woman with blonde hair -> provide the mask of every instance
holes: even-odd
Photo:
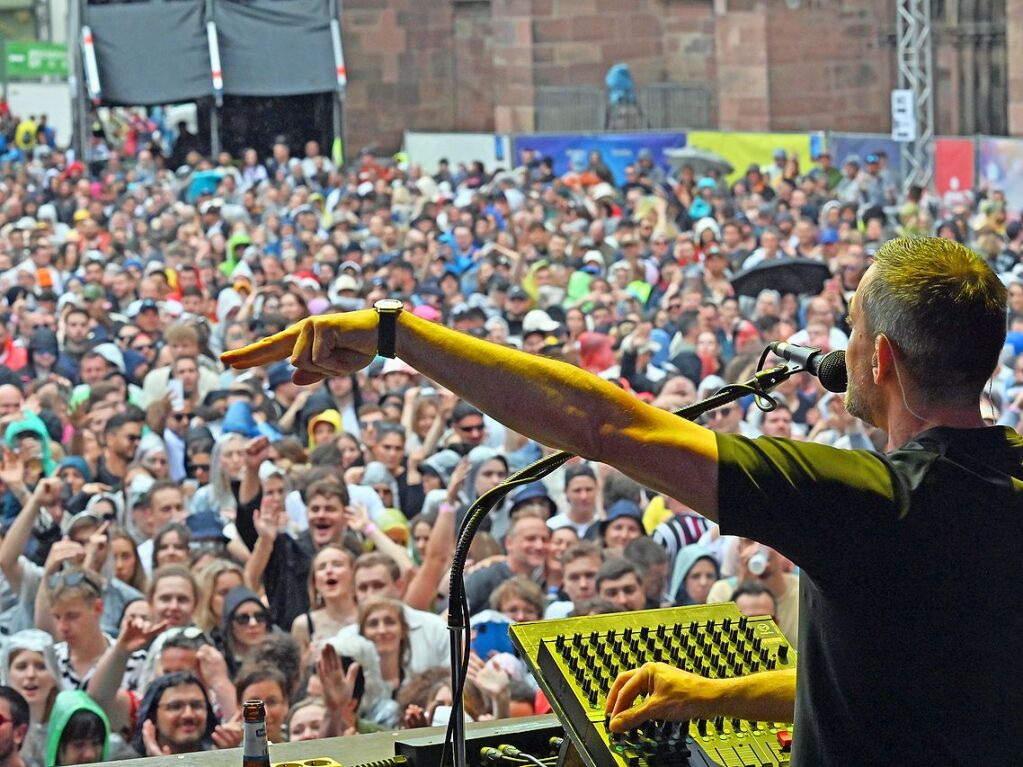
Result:
[[[247,438],[240,434],[231,432],[223,434],[214,446],[210,461],[211,466],[209,483],[199,488],[193,497],[190,506],[192,514],[203,510],[216,512],[223,520],[233,520],[237,509],[237,500],[232,489],[232,484],[240,478],[244,465],[244,458]]]
[[[318,551],[311,564],[308,582],[309,602],[312,609],[297,617],[292,624],[291,632],[301,648],[304,656],[309,654],[314,642],[319,642],[334,637],[342,627],[356,623],[358,611],[355,601],[353,584],[354,560],[351,553],[340,544],[330,543]]]
[[[201,569],[196,576],[199,588],[199,598],[194,615],[194,623],[207,634],[215,639],[222,621],[224,596],[232,589],[244,583],[244,575],[241,567],[234,562],[224,559],[217,559]]]
[[[0,683],[10,686],[24,697],[30,708],[30,722],[20,754],[27,767],[44,767],[47,727],[55,699],[62,687],[62,679],[53,647],[53,638],[47,633],[37,629],[29,629],[16,633],[7,639],[0,662]]]

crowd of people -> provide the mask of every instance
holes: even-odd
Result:
[[[446,592],[456,527],[473,500],[550,449],[520,436],[397,359],[378,359],[365,370],[300,388],[287,361],[243,372],[224,367],[218,357],[314,315],[363,308],[396,296],[417,316],[493,342],[570,362],[661,408],[675,410],[753,374],[766,343],[787,340],[832,351],[848,342],[848,303],[879,244],[898,234],[937,234],[977,248],[1008,284],[1010,339],[981,407],[987,420],[1016,426],[1023,403],[1023,287],[1020,226],[997,189],[951,201],[897,188],[883,156],[798,158],[782,152],[730,181],[714,170],[660,167],[646,150],[617,180],[596,152],[585,172],[556,177],[553,160],[523,152],[513,169],[442,163],[438,169],[367,155],[339,168],[311,141],[294,157],[284,136],[269,150],[207,158],[190,149],[175,168],[139,125],[128,152],[94,150],[89,164],[27,134],[0,167],[0,423],[2,430],[0,580],[0,767],[40,767],[238,746],[241,700],[264,699],[271,743],[445,723],[451,713]],[[474,719],[530,715],[551,710],[507,637],[510,622],[734,600],[747,615],[772,615],[793,645],[798,641],[798,573],[789,561],[757,541],[720,535],[707,518],[603,465],[575,459],[549,477],[517,489],[490,515],[471,549],[466,585],[474,632],[465,712]],[[885,436],[852,416],[809,375],[796,375],[776,390],[768,413],[749,397],[702,416],[710,430],[882,450]],[[737,291],[737,275],[796,258],[821,262],[831,275],[812,291],[791,293],[784,284]]]

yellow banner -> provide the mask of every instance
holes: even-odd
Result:
[[[754,133],[707,131],[688,131],[687,136],[687,147],[704,149],[718,154],[730,162],[735,170],[728,178],[728,182],[732,182],[744,175],[748,167],[753,164],[763,167],[773,164],[773,154],[776,149],[784,149],[789,156],[795,155],[799,161],[801,173],[806,173],[813,165],[810,153],[810,135],[791,133]]]

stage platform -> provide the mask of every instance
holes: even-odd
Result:
[[[271,764],[304,762],[308,760],[329,759],[345,767],[355,767],[395,756],[395,742],[422,742],[421,748],[425,753],[443,743],[445,727],[433,727],[313,740],[294,743],[271,744],[269,748]],[[466,731],[468,740],[497,738],[505,742],[527,733],[537,736],[549,730],[563,731],[556,717],[551,714],[547,715],[467,724]],[[242,767],[242,748],[236,748],[183,755],[145,758],[121,761],[115,764],[126,767]],[[470,760],[470,764],[478,763],[478,757]],[[318,767],[315,765],[303,765],[300,767]]]

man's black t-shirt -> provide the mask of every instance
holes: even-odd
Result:
[[[719,512],[722,532],[750,537],[775,548],[801,566],[800,624],[794,767],[845,765],[1023,764],[1023,687],[1019,680],[1023,653],[1023,613],[1015,602],[1023,590],[1020,572],[1023,548],[1023,439],[1008,428],[993,427],[970,430],[933,428],[887,456],[777,439],[716,435],[720,455]]]

